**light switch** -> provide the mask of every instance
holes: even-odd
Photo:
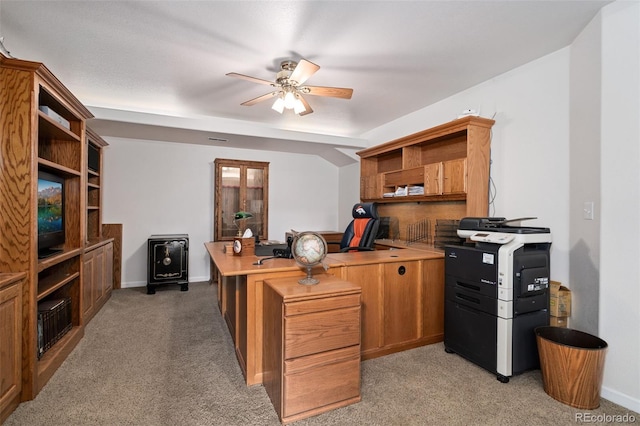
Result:
[[[594,220],[594,202],[584,202],[583,211],[583,219],[588,220]]]

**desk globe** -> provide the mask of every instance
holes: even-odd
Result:
[[[312,277],[311,271],[313,267],[322,263],[327,253],[327,244],[324,238],[318,233],[306,231],[296,234],[292,243],[292,254],[296,262],[307,270],[307,277],[299,280],[299,284],[312,285],[316,284],[320,281]]]

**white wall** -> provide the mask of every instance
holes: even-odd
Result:
[[[600,194],[601,167],[600,162],[601,125],[600,121],[602,106],[601,100],[602,26],[601,16],[599,14],[582,32],[576,39],[571,47],[570,86],[570,200],[570,269],[572,300],[574,307],[571,317],[571,327],[594,334],[598,334],[600,284],[599,280],[600,252],[601,203]],[[594,202],[594,220],[584,220],[583,211],[585,202]]]
[[[338,225],[337,230],[344,231],[353,218],[352,215],[352,209],[354,204],[360,202],[360,163],[358,162],[348,166],[341,167],[339,171],[339,187],[338,191],[339,197],[338,203],[339,207],[338,218]]]
[[[640,135],[640,2],[616,2],[602,10],[602,65],[601,170],[601,202],[600,305],[599,334],[609,345],[606,361],[602,396],[640,413]]]
[[[210,146],[110,138],[105,138],[110,145],[105,149],[104,164],[103,223],[123,223],[123,244],[122,287],[146,286],[146,240],[151,234],[182,233],[189,234],[190,245],[189,262],[189,280],[193,281],[209,280],[209,260],[203,243],[213,240],[214,158],[224,158],[270,162],[269,177],[269,238],[283,240],[285,232],[292,228],[298,230],[338,230],[338,168],[318,157],[312,156],[222,148]]]

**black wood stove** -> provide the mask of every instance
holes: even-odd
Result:
[[[156,286],[162,284],[175,284],[180,285],[180,291],[188,291],[188,258],[189,240],[187,234],[168,234],[164,235],[151,235],[148,240],[148,258],[147,281],[147,294],[155,294]]]

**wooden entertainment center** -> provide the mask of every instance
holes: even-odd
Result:
[[[0,364],[0,423],[5,420],[20,402],[33,399],[59,367],[83,336],[85,325],[110,297],[113,279],[113,239],[103,235],[101,214],[102,200],[101,188],[102,150],[106,143],[86,126],[86,120],[94,117],[55,76],[41,63],[8,58],[0,54],[0,124],[1,140],[0,163],[0,305],[1,316],[15,322],[15,327],[2,324],[0,336],[3,358]],[[61,213],[51,213],[51,217],[62,224],[63,244],[47,257],[39,259],[38,194],[39,176],[43,171],[59,179],[62,191]],[[50,339],[42,332],[50,330],[39,311],[45,304],[54,305],[59,299],[71,308],[64,313],[65,329],[49,340],[45,351],[43,340]],[[4,362],[4,353],[9,354],[10,362]]]

